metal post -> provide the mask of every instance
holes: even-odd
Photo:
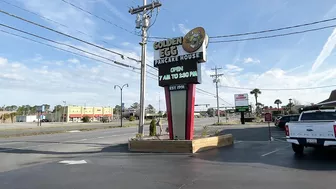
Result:
[[[63,109],[62,120],[63,124],[66,120],[64,120],[65,111],[66,101],[63,101],[64,104]]]
[[[126,85],[126,87],[130,86],[128,84],[124,84],[122,87],[118,85],[115,85],[114,88],[115,89],[118,87],[120,89],[121,93],[121,99],[120,110],[120,114],[121,128],[123,124],[122,118],[123,120],[122,113],[122,107],[123,109],[122,104],[122,93],[123,89]]]
[[[120,115],[121,127],[123,127],[123,123],[122,110],[123,109],[122,102],[122,93],[123,89],[121,87],[120,92],[121,90],[121,95],[120,100],[121,98],[121,102],[120,106],[121,104],[120,109]]]
[[[269,141],[272,141],[271,133],[270,122],[268,122],[268,126],[269,134]]]

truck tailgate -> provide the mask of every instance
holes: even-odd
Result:
[[[335,139],[334,126],[335,122],[329,122],[292,122],[288,124],[289,133],[289,137],[292,138],[305,138],[324,139]]]

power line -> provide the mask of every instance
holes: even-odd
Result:
[[[40,36],[35,34],[18,29],[7,25],[3,24],[0,23],[0,26],[2,26],[19,32],[24,33],[28,35],[33,36],[37,38],[41,39],[54,43],[65,46],[75,49],[84,53],[85,53],[101,58],[105,59],[114,63],[125,67],[129,67],[135,69],[140,69],[133,66],[127,64],[121,63],[115,60],[110,59],[100,55],[78,48],[74,46],[59,42],[58,42],[54,40],[43,37]]]
[[[311,87],[295,88],[277,88],[279,89],[273,88],[274,89],[270,88],[260,88],[262,89],[258,88],[261,90],[270,91],[283,91],[300,90],[307,90],[323,88],[336,87],[336,85],[327,85],[325,86]],[[219,86],[221,87],[237,89],[252,90],[255,88],[246,88],[242,87],[226,86]]]
[[[261,39],[272,38],[286,36],[297,34],[305,33],[315,31],[331,28],[332,28],[336,27],[336,25],[329,25],[331,26],[327,26],[311,29],[305,30],[294,32],[280,34],[265,36],[255,37],[249,38],[237,39],[229,40],[211,41],[208,43],[218,43],[235,42],[243,41],[256,40]]]
[[[211,96],[215,98],[216,98],[216,94],[211,93],[205,90],[198,88],[196,88],[198,91],[203,93],[204,94],[209,95],[207,96]],[[223,98],[219,97],[219,99],[226,103],[230,105],[232,105],[232,104],[224,100]]]
[[[89,42],[78,38],[71,35],[66,34],[62,32],[56,30],[43,25],[37,23],[26,19],[13,14],[7,12],[0,9],[0,13],[2,13],[4,14],[15,18],[26,22],[37,26],[48,30],[56,33],[70,38],[84,43],[95,47],[100,49],[103,50],[110,52],[114,54],[116,54],[120,56],[124,59],[125,57],[134,59],[132,57],[128,57],[118,52],[113,51],[109,49],[103,47]]]
[[[124,57],[125,57],[131,60],[135,61],[139,63],[140,61],[132,57],[127,56],[115,51],[110,50],[105,48],[83,40],[72,36],[58,31],[48,27],[42,25],[25,19],[13,14],[11,14],[2,10],[0,10],[0,13],[2,13],[13,17],[21,20],[32,24],[43,28],[54,32],[65,36],[82,42],[87,44],[101,49],[106,51],[111,52],[120,56],[124,59]],[[151,68],[156,69],[156,68],[148,64],[147,65]],[[30,12],[34,14],[42,17],[42,16],[37,14],[33,12]],[[50,21],[55,22],[57,22],[50,19],[49,19]],[[58,23],[62,25],[64,24]],[[1,1],[3,1],[4,0],[0,0]],[[80,32],[81,31],[77,30],[78,31]],[[114,46],[116,47],[117,46],[113,45]],[[28,9],[27,11],[29,11]],[[107,43],[106,41],[105,43]],[[150,60],[149,62],[151,62]]]
[[[86,33],[77,29],[73,29],[64,24],[61,23],[46,17],[34,12],[19,6],[11,3],[7,1],[3,0],[0,0],[0,1],[16,8],[22,10],[39,17],[45,20],[58,25],[68,29],[70,29],[87,36],[91,38],[92,40],[93,38],[93,36]],[[109,43],[104,40],[100,40],[103,42],[107,44]]]
[[[69,53],[73,54],[77,56],[85,57],[85,58],[89,59],[106,64],[123,69],[127,70],[129,69],[127,69],[123,67],[118,65],[114,65],[113,63],[106,62],[101,60],[90,57],[82,54],[71,51],[55,46],[45,43],[38,41],[34,39],[30,38],[20,35],[10,32],[3,30],[0,29],[0,33],[1,32],[14,36],[31,41],[37,43],[50,47],[56,49]],[[132,71],[132,70],[128,70],[130,71]]]
[[[93,14],[93,13],[78,6],[72,3],[65,0],[60,0],[67,4],[77,9],[90,15],[99,19],[116,27],[125,31],[134,35],[136,35],[135,33],[131,31],[116,24],[110,21],[95,14]]]
[[[307,26],[314,25],[326,22],[328,22],[336,20],[336,18],[332,18],[328,19],[317,21],[301,24],[290,26],[280,28],[264,30],[260,31],[250,32],[234,34],[224,35],[214,36],[208,37],[211,38],[222,38],[233,37],[249,35],[256,34],[266,33],[271,32],[284,30],[296,28]]]
[[[106,19],[91,12],[82,8],[82,7],[76,5],[70,2],[65,0],[60,0],[67,4],[83,12],[85,12],[85,13],[97,18],[98,19],[99,19],[107,23],[116,27],[129,33],[137,36],[142,36],[138,34],[129,30],[114,23],[109,20]],[[168,38],[158,37],[152,36],[154,37],[148,37],[146,38],[161,39],[166,39]]]
[[[139,72],[138,72],[133,69],[127,69],[124,67],[111,63],[97,59],[91,57],[78,53],[61,48],[45,43],[38,41],[34,39],[30,38],[20,35],[10,32],[3,30],[0,29],[0,33],[1,32],[14,36],[27,40],[40,44],[46,46],[62,51],[67,52],[67,53],[75,55],[79,57],[83,57],[87,59],[94,60],[94,61],[109,65],[110,66],[112,66],[129,71],[139,74],[141,73]],[[157,78],[156,77],[152,77],[148,76],[149,78],[157,80]]]

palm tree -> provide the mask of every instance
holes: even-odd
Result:
[[[279,105],[283,103],[282,102],[280,99],[276,99],[274,103],[275,104],[277,104],[278,111],[279,113]]]
[[[254,95],[255,97],[256,105],[257,107],[258,101],[257,102],[258,94],[261,94],[261,91],[257,88],[253,89],[251,92],[250,90],[250,94]]]

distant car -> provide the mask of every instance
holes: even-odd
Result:
[[[41,122],[51,122],[47,119],[42,119]]]
[[[286,115],[284,116],[283,116],[279,119],[276,120],[275,125],[276,126],[282,129],[284,129],[286,124],[287,123],[293,121],[298,121],[300,115]]]

